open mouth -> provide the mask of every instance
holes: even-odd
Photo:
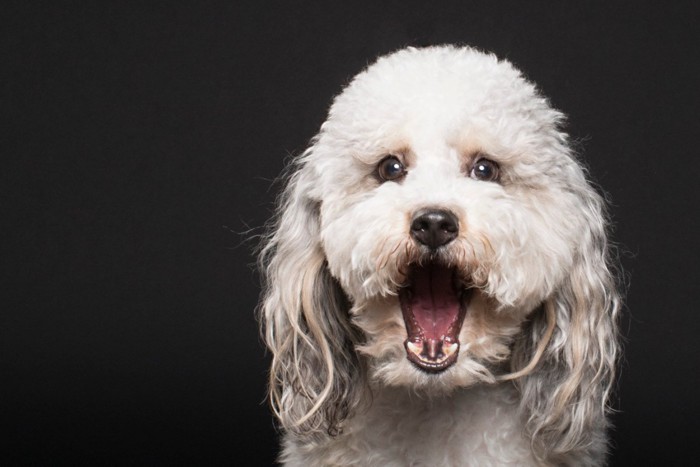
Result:
[[[408,359],[419,369],[431,373],[438,373],[444,371],[456,362],[460,345],[458,338],[472,293],[472,291],[461,278],[456,269],[433,262],[422,265],[413,264],[408,275],[408,283],[399,290],[399,298],[408,336],[405,345]]]

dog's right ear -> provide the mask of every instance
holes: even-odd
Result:
[[[291,166],[286,187],[278,199],[276,215],[261,245],[259,267],[263,277],[263,294],[258,312],[263,337],[272,354],[269,388],[270,403],[283,428],[302,436],[312,436],[326,432],[332,435],[339,431],[341,423],[359,400],[361,384],[358,358],[355,352],[356,332],[350,323],[348,299],[328,270],[320,238],[320,195],[313,193],[319,189],[313,163],[314,157],[312,146]]]

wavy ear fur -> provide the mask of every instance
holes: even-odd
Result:
[[[585,183],[577,191],[584,207],[582,214],[588,227],[581,237],[573,268],[558,290],[544,303],[542,309],[534,313],[521,339],[515,345],[512,362],[515,368],[523,367],[531,358],[547,327],[546,310],[554,311],[556,322],[553,335],[536,371],[516,381],[522,393],[521,408],[525,417],[527,430],[532,434],[534,452],[542,459],[549,459],[556,465],[574,463],[578,465],[602,465],[605,458],[595,457],[594,453],[605,453],[605,439],[607,400],[614,381],[618,353],[617,322],[620,301],[606,234],[606,219],[603,200]]]
[[[362,374],[354,347],[357,332],[350,324],[348,299],[328,271],[320,238],[319,211],[320,201],[312,198],[316,185],[313,170],[308,161],[312,156],[313,147],[304,153],[298,162],[290,167],[293,172],[277,204],[277,215],[262,243],[258,264],[264,275],[264,290],[259,315],[263,337],[272,354],[272,361],[269,379],[269,395],[271,405],[283,428],[302,436],[314,436],[325,432],[333,436],[339,431],[341,423],[359,399],[359,379]]]

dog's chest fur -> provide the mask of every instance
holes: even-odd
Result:
[[[370,408],[356,415],[348,421],[341,435],[323,442],[298,445],[287,438],[281,459],[289,466],[476,466],[503,465],[536,465],[527,441],[523,436],[523,427],[518,416],[515,392],[511,385],[503,384],[498,386],[463,389],[445,397],[427,399],[404,389],[385,389],[375,394]]]

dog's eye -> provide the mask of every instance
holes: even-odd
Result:
[[[406,171],[402,162],[395,156],[386,156],[378,165],[377,172],[382,181],[389,181],[398,179],[405,175]]]
[[[497,163],[490,160],[481,158],[477,161],[471,169],[470,176],[478,180],[487,181],[497,181],[499,176],[499,167]]]

